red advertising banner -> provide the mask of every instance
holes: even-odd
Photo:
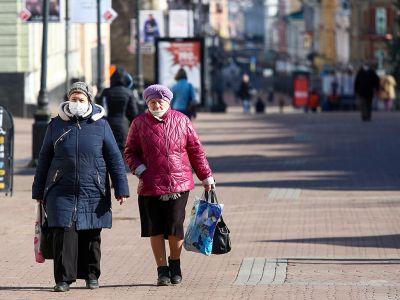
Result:
[[[158,83],[171,87],[175,84],[174,78],[178,70],[181,68],[185,69],[188,77],[188,81],[192,84],[195,89],[196,95],[196,99],[201,102],[203,95],[202,96],[203,86],[203,45],[201,39],[181,39],[165,38],[156,40],[156,74]]]
[[[309,93],[309,80],[307,76],[303,75],[298,75],[294,77],[294,97],[293,102],[294,100],[294,106],[298,107],[307,106]]]

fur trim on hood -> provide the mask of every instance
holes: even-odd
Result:
[[[91,104],[91,105],[88,112],[82,117],[86,117],[91,114],[90,118],[94,121],[96,121],[100,119],[104,116],[105,116],[105,109],[101,106],[97,104]],[[67,102],[63,102],[59,105],[58,114],[62,120],[67,121],[68,121],[75,116],[69,112],[68,105],[69,101],[65,101]]]

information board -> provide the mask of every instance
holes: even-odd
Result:
[[[14,128],[13,119],[11,113],[6,110],[3,106],[0,106],[0,192],[8,194],[12,197],[13,185],[13,173],[14,139]]]

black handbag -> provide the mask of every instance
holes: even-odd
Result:
[[[231,246],[230,231],[223,219],[222,215],[216,226],[213,238],[212,254],[225,254],[231,251]],[[218,202],[215,190],[211,190],[210,195],[211,193],[211,203]],[[208,196],[206,191],[206,199],[208,199]]]
[[[41,217],[42,223],[41,227],[40,246],[40,250],[42,254],[42,256],[46,259],[52,259],[54,258],[53,247],[53,234],[51,230],[48,226],[47,216],[44,208],[42,204],[41,206]]]
[[[230,252],[231,250],[230,230],[229,229],[223,220],[222,215],[217,225],[214,233],[212,250],[212,254],[224,254]]]

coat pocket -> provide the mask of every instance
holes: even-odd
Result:
[[[106,193],[105,184],[102,179],[98,171],[96,171],[96,176],[92,179],[94,179],[96,185],[100,191],[103,196],[106,196]]]
[[[61,179],[62,175],[61,171],[58,168],[54,173],[52,177],[51,181],[47,186],[44,193],[43,200],[45,200],[48,193],[57,183]]]

